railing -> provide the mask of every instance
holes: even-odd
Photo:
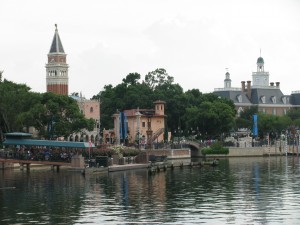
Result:
[[[214,88],[214,91],[222,91],[226,90],[237,91],[241,91],[241,88],[237,88],[231,87],[233,88]]]
[[[148,143],[149,144],[153,142],[154,140],[155,142],[155,138],[156,139],[164,132],[164,128],[162,128],[158,129],[153,135],[152,138],[147,141]]]

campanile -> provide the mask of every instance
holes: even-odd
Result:
[[[63,48],[58,32],[57,26],[55,23],[55,32],[50,49],[50,50],[48,54],[48,62],[46,65],[46,78],[47,92],[52,92],[56,94],[67,95],[68,95],[68,67],[69,67],[66,61],[66,55]]]

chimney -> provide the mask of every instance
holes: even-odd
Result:
[[[245,81],[243,81],[241,82],[242,86],[242,92],[245,92]]]
[[[279,88],[280,88],[280,82],[276,82],[276,87]]]
[[[270,82],[270,86],[274,87],[272,86],[274,86],[274,82]]]
[[[250,100],[251,98],[251,81],[247,81],[247,95]]]

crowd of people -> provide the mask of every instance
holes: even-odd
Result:
[[[61,148],[37,147],[16,146],[18,147],[11,149],[6,149],[1,151],[1,157],[6,158],[18,159],[23,160],[45,161],[59,161],[70,162],[72,157],[76,154],[75,150],[72,150]]]

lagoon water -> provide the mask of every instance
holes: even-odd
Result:
[[[89,175],[83,176],[78,172],[63,170],[56,172],[46,169],[39,170],[33,169],[29,172],[16,169],[0,171],[0,225],[11,224],[300,224],[300,166],[298,157],[258,157],[256,158],[239,158],[221,159],[218,167],[198,167],[169,170],[149,176],[146,170],[139,170]]]

